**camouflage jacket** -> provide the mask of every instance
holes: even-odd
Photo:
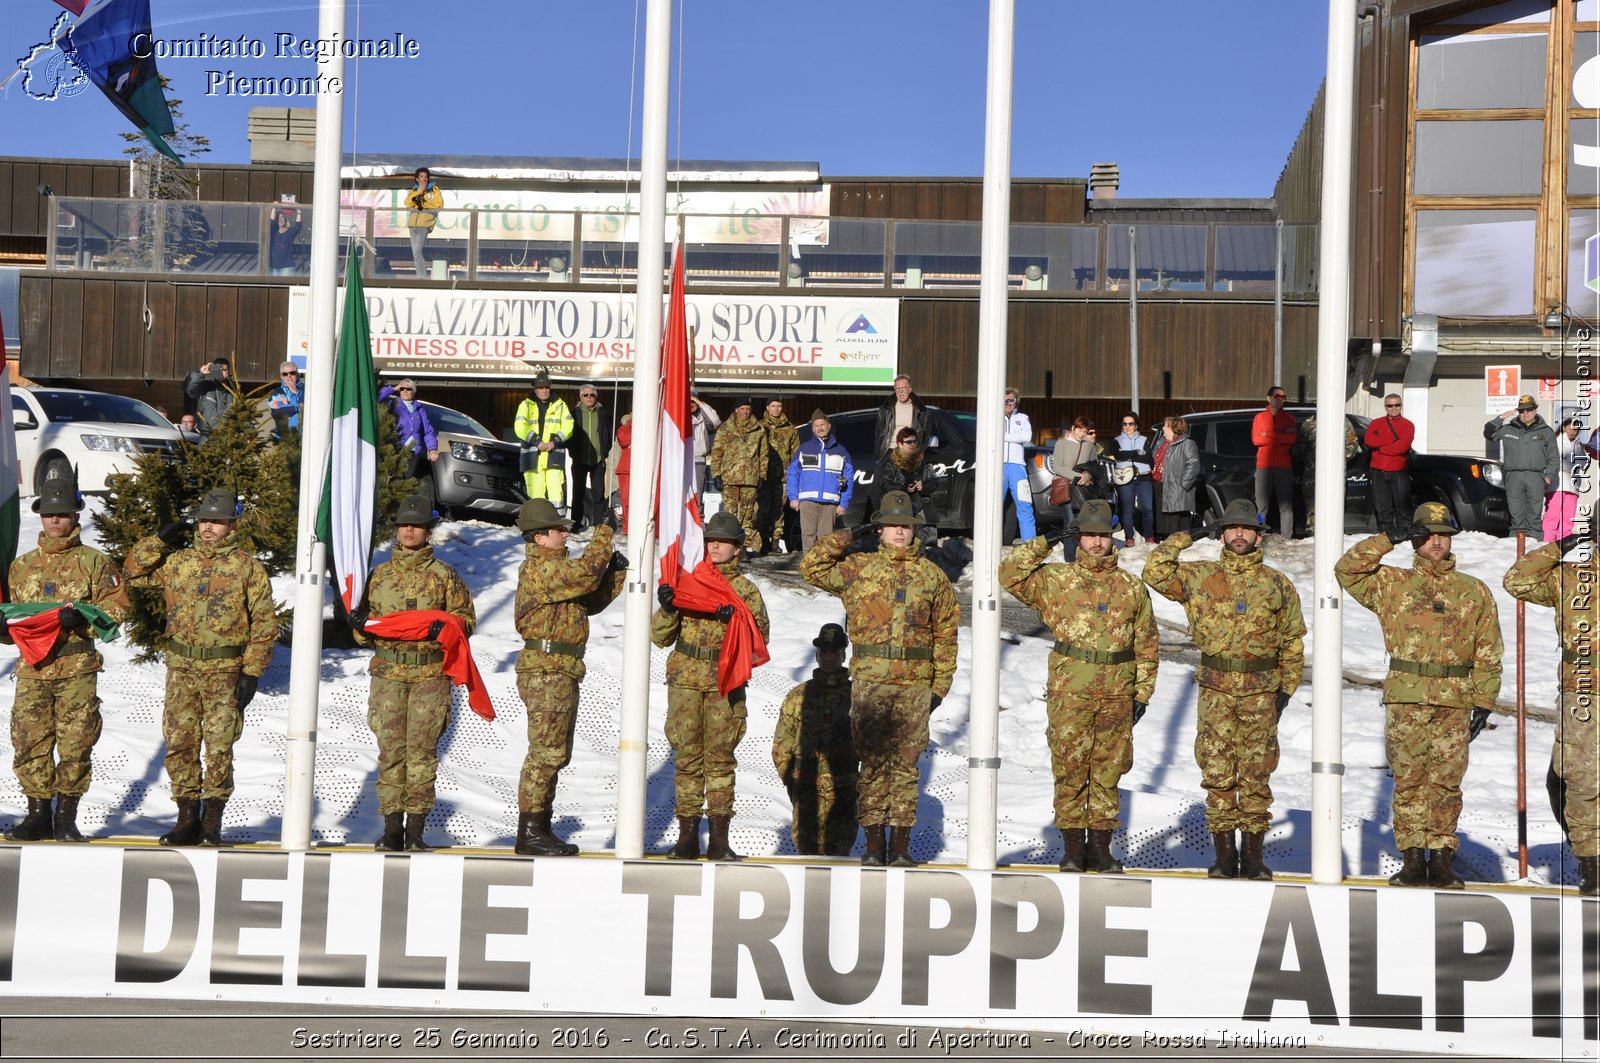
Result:
[[[819,668],[813,671],[812,677],[791,689],[781,706],[774,734],[772,754],[775,767],[783,782],[809,781],[820,775],[854,778],[859,773],[859,758],[853,744],[849,714],[852,688],[847,670],[825,671]]]
[[[202,659],[183,656],[169,648],[166,653],[167,666],[202,672],[240,671],[259,678],[271,660],[278,630],[269,577],[260,562],[242,548],[236,532],[211,545],[195,540],[191,548],[167,552],[167,547],[154,535],[135,542],[124,563],[124,572],[131,586],[161,588],[165,602],[167,640],[193,648],[243,647],[243,658]]]
[[[709,470],[726,484],[738,486],[754,486],[765,479],[768,469],[768,450],[767,433],[760,420],[752,417],[741,421],[737,415],[727,419],[717,433],[707,460]]]
[[[1114,664],[1094,663],[1053,651],[1048,665],[1062,692],[1085,698],[1131,697],[1148,703],[1153,695],[1159,659],[1159,642],[1148,592],[1136,577],[1118,568],[1116,556],[1092,557],[1080,549],[1074,564],[1045,564],[1053,547],[1041,537],[1024,542],[1012,551],[999,568],[1000,581],[1013,596],[1038,612],[1058,641],[1080,650],[1111,653],[1132,651],[1132,660]]]
[[[775,419],[766,414],[759,420],[768,435],[769,458],[768,478],[783,479],[790,462],[799,445],[798,430],[784,415]]]
[[[514,609],[516,632],[525,640],[543,640],[585,646],[589,637],[589,617],[604,610],[621,592],[627,571],[608,572],[612,554],[613,529],[601,525],[582,554],[572,558],[565,548],[547,548],[527,543],[526,556],[519,573]],[[526,648],[519,653],[515,668],[517,672],[554,672],[582,680],[587,670],[580,656]]]
[[[865,682],[929,686],[940,698],[948,693],[956,666],[960,611],[949,578],[932,562],[921,556],[920,542],[914,539],[905,549],[880,543],[877,551],[843,557],[852,541],[852,531],[842,529],[819,540],[801,561],[800,575],[813,585],[842,597],[849,637],[854,647],[850,669],[851,678]],[[929,650],[932,658],[894,659],[862,655],[862,646]]]
[[[1595,613],[1600,601],[1600,549],[1590,549],[1588,560],[1562,564],[1560,544],[1552,543],[1529,553],[1514,563],[1503,579],[1504,589],[1517,599],[1553,609],[1557,636],[1563,653],[1560,671],[1560,690],[1592,692],[1595,674],[1594,659],[1597,654],[1596,638],[1600,638],[1600,618]],[[1588,661],[1573,661],[1571,657],[1588,657]]]
[[[1157,592],[1185,607],[1193,640],[1202,655],[1236,661],[1278,660],[1277,668],[1263,671],[1237,671],[1200,664],[1195,675],[1199,686],[1231,694],[1249,694],[1273,691],[1292,693],[1300,683],[1304,666],[1303,637],[1306,631],[1299,597],[1291,581],[1278,570],[1264,565],[1260,547],[1243,557],[1224,549],[1218,561],[1178,562],[1179,552],[1193,543],[1190,534],[1181,532],[1167,538],[1150,554],[1143,572],[1144,582]]]
[[[365,601],[370,617],[376,618],[397,612],[413,610],[442,610],[462,619],[469,636],[475,628],[476,616],[470,593],[454,568],[435,559],[431,544],[412,550],[396,543],[390,560],[378,566],[368,578]],[[404,682],[414,682],[443,675],[442,651],[438,641],[413,641],[378,638],[359,631],[354,634],[358,644],[401,653],[436,653],[442,658],[430,664],[404,664],[375,654],[368,669],[373,676]]]
[[[83,601],[99,608],[120,623],[131,609],[119,568],[104,554],[81,543],[80,529],[74,528],[67,537],[52,540],[40,533],[37,549],[18,557],[8,570],[11,600],[18,603],[69,602]],[[100,671],[104,661],[97,650],[63,656],[51,655],[36,667],[18,660],[18,676],[52,681]],[[74,637],[71,641],[94,641],[85,633]],[[55,649],[60,650],[68,640],[62,639]]]
[[[1387,703],[1415,703],[1465,708],[1494,706],[1501,683],[1503,646],[1496,603],[1485,583],[1457,571],[1453,555],[1436,562],[1418,555],[1409,569],[1381,565],[1382,558],[1394,548],[1387,535],[1381,534],[1362,540],[1347,551],[1334,566],[1338,582],[1355,600],[1378,615],[1390,657],[1424,665],[1465,666],[1470,671],[1463,677],[1434,677],[1398,671],[1392,665],[1384,683],[1383,700]]]
[[[684,612],[676,609],[659,609],[652,618],[651,642],[658,647],[686,645],[705,650],[720,650],[724,643],[726,625],[710,614]],[[669,656],[666,667],[667,685],[708,692],[718,691],[718,661],[692,657],[676,648]],[[751,611],[763,639],[769,635],[769,620],[760,591],[749,579],[740,574],[739,563],[737,558],[716,566]]]

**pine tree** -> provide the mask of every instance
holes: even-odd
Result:
[[[215,245],[211,224],[198,204],[200,178],[196,170],[176,164],[156,150],[141,132],[122,132],[117,134],[128,143],[122,152],[132,160],[133,198],[137,203],[130,205],[126,241],[116,243],[107,256],[115,267],[153,272],[185,269],[212,253]],[[181,114],[182,100],[167,98],[175,132],[163,138],[181,158],[192,161],[211,151],[208,138],[192,130]],[[163,94],[168,93],[169,78],[160,76]]]

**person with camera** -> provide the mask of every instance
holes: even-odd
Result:
[[[1113,459],[1112,479],[1115,486],[1126,547],[1133,547],[1137,543],[1134,520],[1137,508],[1140,530],[1147,544],[1155,539],[1152,479],[1152,439],[1142,433],[1138,415],[1130,411],[1121,418],[1121,430],[1108,449]]]
[[[810,420],[811,437],[799,444],[788,464],[786,472],[786,495],[788,507],[799,514],[801,548],[807,552],[822,537],[832,533],[838,519],[844,516],[851,502],[855,486],[853,465],[849,453],[831,434],[831,423],[824,412],[819,408],[814,410]]]
[[[407,221],[415,273],[418,278],[427,276],[427,262],[425,256],[425,242],[437,222],[437,213],[443,206],[442,192],[432,179],[428,167],[418,167],[414,173],[414,185],[404,194],[404,201],[409,210]]]
[[[185,392],[196,405],[196,428],[202,444],[206,441],[232,406],[238,394],[237,386],[231,379],[231,363],[227,357],[217,357],[206,363],[197,370],[189,372],[184,379]]]

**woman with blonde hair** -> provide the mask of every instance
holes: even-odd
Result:
[[[1194,441],[1188,434],[1187,422],[1181,417],[1167,417],[1162,426],[1163,440],[1158,445],[1153,458],[1152,478],[1159,486],[1159,512],[1157,526],[1157,538],[1163,538],[1181,531],[1189,531],[1193,524],[1196,506],[1196,491],[1201,471],[1198,449]]]

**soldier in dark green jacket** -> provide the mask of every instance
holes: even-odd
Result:
[[[1482,433],[1487,441],[1500,443],[1507,500],[1512,519],[1512,533],[1523,532],[1534,538],[1541,538],[1544,498],[1559,474],[1559,457],[1555,430],[1539,415],[1537,402],[1531,395],[1522,395],[1515,410],[1488,420]]]

